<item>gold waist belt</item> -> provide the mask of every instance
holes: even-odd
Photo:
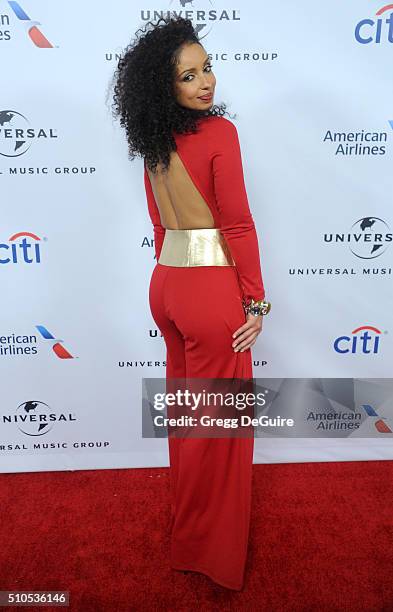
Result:
[[[158,263],[169,266],[181,267],[204,266],[233,266],[235,265],[224,237],[218,228],[199,228],[197,229],[166,229],[163,243]]]

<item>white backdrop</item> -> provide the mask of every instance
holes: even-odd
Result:
[[[125,135],[111,117],[107,92],[119,54],[154,11],[183,11],[197,26],[217,79],[216,102],[226,101],[240,137],[247,191],[259,238],[264,284],[273,306],[253,351],[255,377],[389,378],[392,374],[392,314],[391,179],[393,118],[391,68],[393,10],[378,2],[361,0],[345,4],[336,0],[318,7],[311,1],[241,2],[239,10],[226,2],[104,3],[42,0],[0,1],[1,104],[0,109],[0,163],[1,181],[0,272],[2,304],[0,320],[1,409],[0,470],[4,472],[168,465],[167,440],[141,439],[142,377],[165,377],[165,344],[150,314],[147,289],[155,263],[152,231],[144,193],[142,160],[128,161]],[[342,439],[256,439],[255,463],[392,458],[391,436],[382,433],[374,438]],[[360,340],[363,326],[371,326],[367,348]],[[347,351],[355,336],[358,340],[355,351]]]

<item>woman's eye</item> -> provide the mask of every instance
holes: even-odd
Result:
[[[189,79],[187,78],[193,75],[190,74],[186,76],[183,80],[183,81],[187,81]],[[212,68],[212,64],[207,64],[205,68],[206,70],[206,68],[210,68],[210,69]]]

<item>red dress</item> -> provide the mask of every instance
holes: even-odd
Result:
[[[232,333],[247,321],[242,304],[242,298],[259,300],[266,297],[261,272],[258,240],[246,193],[239,140],[235,125],[226,118],[211,116],[198,121],[198,133],[174,134],[178,154],[188,174],[208,205],[215,222],[226,241],[237,267],[173,267],[156,264],[150,281],[149,298],[152,315],[164,337],[167,349],[166,378],[253,378],[251,350],[234,353]],[[169,438],[171,493],[171,566],[175,569],[202,572],[219,584],[240,591],[243,586],[248,540],[251,500],[251,485],[254,438]],[[145,165],[144,178],[149,214],[154,227],[155,251],[158,262],[165,233]]]

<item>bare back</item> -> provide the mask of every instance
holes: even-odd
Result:
[[[215,227],[214,219],[209,207],[191,178],[179,155],[175,150],[170,153],[170,164],[167,173],[162,172],[162,164],[158,164],[155,174],[146,167],[154,196],[160,215],[162,227],[169,229],[182,229],[211,228]]]

